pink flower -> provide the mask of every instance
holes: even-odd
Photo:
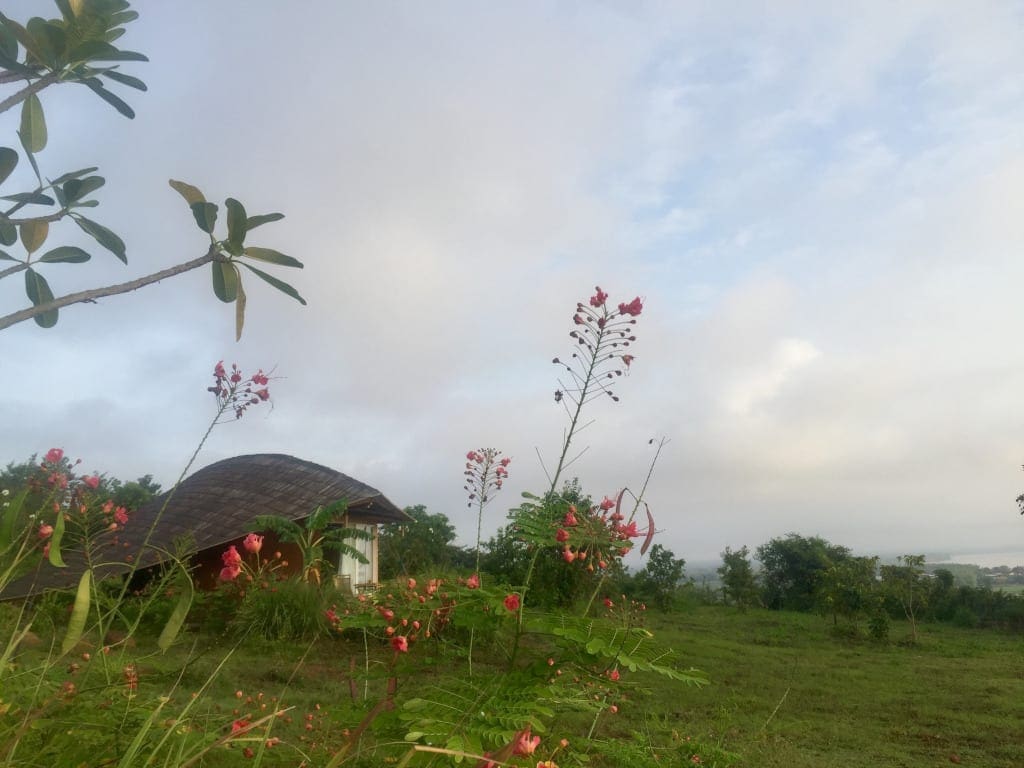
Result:
[[[45,462],[52,464],[56,464],[60,462],[64,455],[64,451],[59,448],[52,448],[45,454]]]
[[[226,566],[220,570],[219,577],[221,581],[232,581],[240,574],[241,570],[239,566]]]
[[[89,488],[94,490],[98,487],[100,483],[100,479],[98,475],[94,475],[83,479],[83,483]]]
[[[339,618],[334,608],[332,607],[324,612],[327,619],[329,623],[333,626],[339,624]]]
[[[511,460],[509,457],[505,457],[499,462],[502,467],[506,467],[510,464]]]
[[[514,743],[513,754],[518,755],[532,755],[540,743],[542,737],[536,736],[531,736],[531,730],[529,726],[527,728],[516,735]]]
[[[408,652],[409,646],[407,636],[396,636],[391,639],[391,644],[396,652]]]
[[[128,522],[128,517],[126,509],[123,507],[117,507],[114,513],[114,518],[117,523],[124,525]]]
[[[242,543],[244,549],[248,552],[254,554],[258,554],[262,548],[264,536],[253,533],[249,533],[244,539]]]
[[[415,589],[417,584],[416,580],[413,578],[409,578],[407,581],[407,588],[411,590]]]
[[[231,733],[234,734],[247,731],[250,726],[250,721],[247,719],[238,719],[233,721],[231,729]]]
[[[562,555],[563,559],[568,563],[572,563],[576,559],[576,555],[568,546],[563,550]]]
[[[607,675],[609,680],[614,682],[620,680],[620,675],[619,670],[616,668],[609,671]]]
[[[519,610],[520,606],[520,600],[518,594],[512,593],[507,596],[504,600],[504,605],[508,611],[515,612]]]
[[[473,574],[466,580],[466,584],[467,588],[472,589],[478,589],[480,585],[479,574]]]
[[[626,367],[630,366],[632,361],[635,359],[633,355],[625,354],[621,356],[621,358]]]
[[[40,539],[44,539],[48,538],[52,535],[54,528],[48,524],[44,524],[39,527],[38,536]]]
[[[624,537],[632,538],[640,535],[635,521],[631,521],[628,526],[623,526],[620,531],[620,534]]]
[[[637,296],[634,300],[627,304],[625,303],[620,303],[618,307],[620,314],[637,316],[641,313],[643,306],[641,299]]]
[[[575,506],[570,506],[565,516],[564,521],[565,526],[574,526],[578,524],[577,519],[575,515],[576,510]]]
[[[606,496],[605,496],[600,504],[601,511],[606,511],[610,509],[615,506],[615,501]]]
[[[395,614],[394,614],[393,610],[386,608],[380,605],[377,609],[381,616],[383,617],[385,621],[390,622],[394,619]]]
[[[613,602],[610,598],[606,597],[605,599],[604,597],[603,603],[605,607],[610,609],[610,608],[614,607],[614,603]]]
[[[567,541],[570,537],[569,532],[562,528],[559,528],[557,532],[555,538],[557,542],[563,542]]]
[[[241,564],[242,560],[241,556],[234,545],[231,545],[222,555],[222,561],[225,567],[238,569]]]
[[[598,308],[604,305],[608,297],[608,294],[602,291],[599,286],[595,288],[596,294],[591,297],[589,302],[592,307]]]

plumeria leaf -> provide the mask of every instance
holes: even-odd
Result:
[[[135,77],[131,76],[112,70],[107,70],[103,74],[107,77],[129,87],[145,92],[148,88],[145,82]]]
[[[213,287],[215,295],[223,302],[228,303],[235,301],[237,297],[238,276],[234,265],[228,261],[214,261],[211,265],[212,269]]]
[[[22,104],[20,131],[24,143],[28,152],[37,153],[43,150],[47,143],[47,130],[41,102],[36,94],[31,94]]]
[[[30,254],[37,250],[46,240],[48,235],[49,225],[47,221],[42,219],[31,219],[20,224],[20,234],[22,243],[28,253]]]
[[[16,62],[18,57],[18,44],[14,35],[6,25],[0,23],[0,54],[5,60]]]
[[[216,204],[205,202],[197,202],[190,205],[196,222],[200,229],[209,234],[212,234],[217,220],[217,208]]]
[[[89,40],[76,47],[69,55],[70,61],[128,61],[149,62],[148,58],[142,54],[136,52],[121,50],[106,42],[97,40]]]
[[[92,257],[87,252],[80,248],[72,246],[61,246],[51,250],[39,257],[38,261],[50,263],[82,263],[87,261]]]
[[[127,264],[126,249],[125,243],[118,235],[99,223],[78,214],[74,214],[73,218],[76,224],[85,232],[91,236],[103,247],[119,258],[123,263]]]
[[[25,281],[26,293],[35,307],[53,301],[54,296],[45,278],[31,268],[25,270]],[[53,309],[34,316],[34,320],[40,327],[47,328],[53,327],[58,322],[58,310]]]
[[[87,568],[83,573],[80,579],[66,633],[61,648],[62,654],[66,654],[78,644],[84,632],[89,612],[91,597],[91,588],[92,572],[91,568]]]
[[[241,262],[244,266],[266,282],[300,302],[303,306],[307,304],[306,300],[290,285],[248,264]]]
[[[205,202],[205,198],[202,192],[196,187],[190,184],[176,180],[170,179],[168,183],[175,190],[183,197],[190,206],[200,202]]]
[[[8,147],[0,147],[0,183],[6,180],[16,167],[19,161],[19,157],[17,151]]]
[[[4,251],[0,250],[0,260],[11,261],[19,261],[19,260],[11,256]]]
[[[62,558],[61,547],[62,540],[65,530],[65,524],[63,512],[58,511],[52,534],[49,543],[49,551],[48,558],[49,562],[53,567],[64,568],[66,565]]]
[[[98,167],[89,167],[63,174],[55,179],[52,180],[51,184],[55,186],[64,184],[66,182],[72,179],[79,178],[95,171],[98,170]]]
[[[9,222],[4,221],[0,223],[0,244],[7,246],[13,245],[17,241],[18,235],[17,229],[15,225]]]
[[[273,213],[255,216],[247,218],[246,226],[247,232],[263,224],[280,220],[284,218],[284,215],[280,213]]]
[[[101,187],[105,184],[105,178],[98,176],[88,176],[84,178],[68,180],[63,186],[63,191],[68,204],[74,203],[90,194]]]
[[[37,192],[29,193],[18,193],[11,195],[0,197],[0,199],[6,200],[17,203],[25,204],[54,205],[54,199],[44,194]]]
[[[247,301],[240,276],[236,271],[237,281],[237,290],[235,320],[236,318],[236,341],[240,341],[243,332],[245,311]]]
[[[247,216],[243,205],[234,198],[227,198],[225,205],[227,212],[227,220],[228,234],[227,249],[231,254],[236,256],[241,254],[247,229]]]
[[[249,247],[244,249],[244,256],[251,258],[283,266],[303,268],[303,264],[296,259],[269,248]]]
[[[102,99],[113,106],[122,115],[130,119],[135,118],[135,112],[128,104],[119,97],[104,88],[100,81],[95,78],[88,78],[81,81]]]

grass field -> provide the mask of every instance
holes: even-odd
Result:
[[[828,623],[817,616],[759,611],[744,614],[721,608],[704,608],[684,614],[658,617],[656,632],[685,652],[686,660],[709,674],[713,685],[699,691],[655,689],[643,702],[648,718],[660,727],[669,726],[702,741],[718,743],[743,757],[736,765],[751,767],[824,768],[872,765],[917,767],[960,764],[995,768],[1024,766],[1024,638],[992,632],[925,624],[918,646],[900,645],[898,641],[910,633],[905,625],[893,624],[893,645],[835,640],[828,633]]]
[[[594,736],[607,744],[594,747],[591,766],[629,766],[628,756],[613,754],[617,745],[641,742],[665,749],[660,765],[685,765],[691,753],[700,755],[704,765],[750,768],[827,768],[872,765],[915,768],[956,764],[993,768],[1024,767],[1024,639],[995,632],[924,625],[917,646],[901,644],[908,627],[895,623],[891,645],[836,639],[829,634],[829,623],[818,616],[709,607],[650,617],[649,625],[662,642],[680,651],[684,664],[705,671],[712,685],[697,689],[659,678],[623,676],[632,686],[617,715],[600,717]],[[179,705],[210,681],[214,668],[225,662],[193,713],[210,728],[228,728],[233,718],[269,711],[282,704],[293,707],[272,732],[283,740],[265,759],[263,765],[324,765],[346,728],[354,728],[370,704],[383,689],[383,678],[350,687],[349,667],[367,662],[361,642],[324,639],[313,644],[250,642],[237,646],[206,638],[163,655],[152,652],[144,638],[133,651],[140,682],[137,697],[169,693]],[[109,737],[108,719],[127,707],[125,692],[113,691],[108,710],[64,716],[59,697],[50,706],[45,720],[23,734],[30,756],[44,758],[50,739],[32,736],[41,728],[52,727],[69,736],[56,764],[85,765]],[[430,676],[401,680],[397,701],[420,695],[466,668],[463,660],[439,656]],[[71,675],[62,664],[45,684],[54,688],[71,679],[82,692],[98,684],[95,658]],[[588,717],[570,718],[551,738],[565,737],[580,746],[593,721]],[[243,765],[238,746],[211,752],[199,765]],[[18,667],[27,671],[45,647],[21,655]],[[404,733],[392,713],[374,724]],[[362,766],[386,763],[387,751],[368,755]],[[180,672],[187,653],[199,654]]]

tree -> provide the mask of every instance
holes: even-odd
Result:
[[[897,565],[882,565],[881,572],[883,585],[889,595],[893,596],[900,604],[911,627],[911,642],[916,643],[918,639],[917,617],[926,605],[928,595],[927,580],[924,570],[925,555],[904,555],[897,558]]]
[[[651,549],[645,568],[637,574],[637,586],[643,597],[665,612],[672,607],[676,590],[685,577],[685,560],[674,556],[673,552],[657,543]]]
[[[745,608],[756,603],[759,589],[749,556],[749,548],[745,545],[738,550],[733,551],[727,546],[725,550],[721,555],[723,563],[717,570],[722,582],[723,595],[727,603],[731,601],[741,609]]]
[[[371,535],[362,530],[346,528],[341,525],[347,509],[346,502],[341,501],[316,508],[310,516],[300,523],[285,517],[274,515],[261,515],[256,517],[254,524],[257,529],[274,531],[284,542],[296,544],[301,552],[303,577],[307,582],[319,585],[322,580],[322,569],[325,563],[325,551],[332,551],[353,557],[363,563],[368,562],[362,553],[347,542],[359,538],[367,539]]]
[[[811,611],[816,603],[815,595],[821,575],[834,565],[850,557],[850,552],[848,548],[832,544],[819,537],[803,537],[793,532],[781,538],[776,538],[756,548],[756,557],[762,564],[762,580],[765,605],[770,608],[803,611]]]
[[[214,235],[218,210],[195,186],[172,180],[169,184],[186,199],[197,227],[210,239],[202,255],[147,276],[125,282],[56,297],[39,267],[88,262],[92,255],[78,246],[58,245],[41,252],[53,225],[71,222],[127,265],[127,248],[121,237],[82,212],[99,204],[92,195],[106,183],[93,166],[51,176],[42,174],[37,156],[47,146],[48,128],[39,94],[58,82],[84,85],[126,117],[134,118],[134,109],[108,88],[111,82],[141,91],[148,90],[143,81],[120,70],[121,62],[148,62],[143,54],[115,47],[112,43],[125,33],[125,25],[139,17],[124,0],[55,0],[61,17],[52,19],[32,18],[24,26],[0,14],[0,85],[25,85],[0,102],[0,113],[21,105],[18,139],[35,178],[35,188],[6,192],[0,199],[12,204],[0,213],[0,246],[7,249],[20,243],[23,257],[0,250],[0,260],[15,264],[0,270],[0,279],[23,273],[30,307],[0,317],[0,330],[31,318],[44,329],[54,326],[63,307],[131,291],[210,264],[214,293],[221,301],[235,304],[236,338],[241,337],[246,303],[240,266],[305,305],[305,300],[290,285],[254,266],[252,262],[302,268],[300,261],[271,249],[245,245],[246,235],[260,225],[284,218],[280,212],[250,217],[241,203],[231,197],[225,200],[227,231],[223,240]],[[19,162],[19,152],[9,147],[0,147],[0,186],[7,182]],[[34,212],[25,217],[23,209]]]
[[[463,548],[455,546],[456,532],[448,517],[441,513],[429,513],[424,505],[405,507],[405,512],[413,519],[409,522],[391,523],[383,526],[380,535],[380,576],[385,579],[400,576],[424,575],[435,570],[445,570],[457,565],[465,565],[471,556]]]
[[[864,611],[872,607],[872,596],[877,594],[877,583],[876,578],[878,557],[855,557],[851,556],[836,562],[819,574],[817,592],[818,607],[821,612],[832,616],[833,626],[837,626],[840,616],[849,621],[853,621]]]

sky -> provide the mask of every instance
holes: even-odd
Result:
[[[511,457],[510,480],[484,513],[485,536],[503,524],[522,491],[543,492],[566,426],[551,358],[571,352],[571,315],[599,284],[617,302],[643,297],[631,372],[616,387],[621,399],[592,405],[572,474],[594,498],[641,486],[654,454],[650,439],[667,439],[646,493],[663,545],[692,563],[791,532],[820,536],[863,553],[1024,551],[1024,524],[1013,500],[1024,488],[1024,345],[1020,340],[1024,268],[1024,6],[1021,2],[824,4],[812,2],[370,3],[365,2],[136,2],[140,17],[117,44],[150,56],[122,69],[147,81],[149,92],[119,91],[138,113],[128,121],[85,89],[67,84],[42,91],[51,139],[37,160],[47,176],[94,164],[108,181],[91,216],[119,233],[129,246],[127,268],[67,223],[53,226],[48,244],[81,245],[94,254],[89,264],[50,264],[44,273],[57,294],[128,280],[204,254],[204,236],[167,179],[185,179],[218,203],[235,196],[251,214],[281,211],[287,218],[250,233],[248,241],[301,259],[304,270],[271,269],[306,297],[307,307],[250,278],[245,336],[234,341],[233,308],[215,299],[206,268],[130,294],[66,309],[53,330],[25,323],[0,332],[0,464],[59,446],[87,468],[127,479],[150,473],[166,486],[174,483],[214,414],[210,375],[217,360],[273,371],[272,405],[214,429],[194,468],[246,453],[282,452],[332,467],[374,486],[400,506],[422,504],[453,519],[463,544],[473,545],[477,519],[462,490],[465,451],[493,446]],[[20,277],[0,282],[1,315],[27,305]],[[16,20],[57,13],[52,5],[14,0],[4,12]],[[17,147],[18,109],[0,115],[0,143]],[[8,195],[30,185],[25,162],[3,186]]]

